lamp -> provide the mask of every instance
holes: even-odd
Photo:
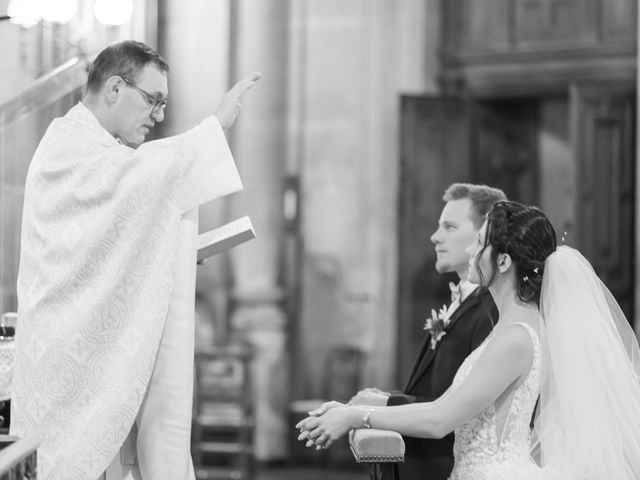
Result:
[[[37,0],[10,0],[7,9],[7,15],[12,23],[20,25],[26,28],[34,26],[41,20],[42,16],[40,12],[40,2]]]
[[[73,56],[83,57],[100,46],[117,40],[124,31],[121,27],[130,22],[134,12],[133,0],[9,0],[6,18],[21,27],[19,31],[20,63],[21,67],[32,76],[36,77],[55,68]]]
[[[96,0],[94,6],[94,13],[96,18],[101,24],[115,26],[123,25],[129,21],[133,13],[133,4],[132,0]]]
[[[68,23],[75,16],[78,9],[78,0],[57,0],[53,1],[44,1],[40,3],[40,10],[42,15],[42,19],[49,22],[62,23]]]
[[[8,19],[13,23],[28,28],[35,26],[42,20],[57,24],[70,22],[75,16],[78,10],[78,0],[10,0],[5,18],[0,16],[0,20]],[[114,26],[124,25],[131,19],[133,12],[133,0],[95,0],[94,7],[95,19],[103,25]]]

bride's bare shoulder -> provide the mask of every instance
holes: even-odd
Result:
[[[533,346],[530,333],[522,323],[518,322],[508,324],[496,327],[492,340],[488,346],[495,355],[505,356],[505,360],[515,361],[517,357],[525,360],[533,355]],[[535,330],[535,325],[530,325]]]

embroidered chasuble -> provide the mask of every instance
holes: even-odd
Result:
[[[135,150],[117,142],[81,102],[50,125],[34,155],[26,180],[18,287],[17,348],[13,383],[11,435],[39,438],[38,461],[39,478],[50,480],[97,480],[111,462],[118,463],[119,451],[137,418],[137,448],[139,468],[144,480],[183,479],[194,478],[189,449],[191,413],[195,266],[198,205],[243,188],[220,125],[215,117],[206,118],[200,125],[183,134],[143,144]]]

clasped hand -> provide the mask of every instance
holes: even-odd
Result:
[[[335,401],[324,403],[320,408],[308,412],[309,416],[296,424],[296,428],[301,430],[297,440],[306,441],[306,447],[315,446],[317,450],[329,447],[333,442],[341,437],[350,430],[357,427],[357,419],[361,417],[361,412],[355,407],[351,407]]]

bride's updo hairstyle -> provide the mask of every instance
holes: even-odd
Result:
[[[544,264],[547,257],[556,250],[557,243],[555,231],[550,221],[544,213],[536,207],[528,206],[512,201],[501,201],[494,204],[487,216],[487,228],[484,249],[491,245],[492,249],[491,263],[492,269],[491,278],[487,284],[491,284],[497,273],[497,256],[501,253],[509,255],[515,268],[517,296],[522,302],[539,304]],[[479,252],[477,259],[481,256],[483,252]]]

